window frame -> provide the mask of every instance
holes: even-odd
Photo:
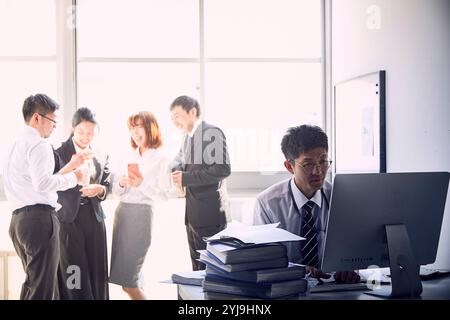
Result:
[[[73,8],[76,0],[52,0],[55,2],[56,46],[56,50],[55,55],[37,56],[32,55],[0,56],[0,62],[54,62],[56,65],[56,88],[57,96],[53,97],[64,107],[61,110],[59,125],[63,125],[63,132],[68,134],[71,127],[64,124],[69,123],[75,108],[76,102],[72,99],[76,90],[73,86],[76,67],[73,63],[74,61],[73,57],[75,41],[73,36],[75,31],[66,27],[68,17],[68,8]],[[7,201],[3,187],[3,172],[0,172],[0,201]]]
[[[200,68],[199,93],[199,102],[203,107],[202,114],[208,114],[208,107],[205,103],[205,89],[207,84],[205,80],[205,71],[207,63],[222,62],[257,62],[278,63],[282,62],[289,63],[320,63],[322,71],[322,125],[327,133],[331,133],[331,103],[332,99],[331,82],[331,0],[320,0],[321,6],[321,49],[322,57],[318,58],[237,58],[205,57],[205,0],[198,0],[199,20],[199,40],[200,52],[198,58],[111,58],[93,57],[79,58],[77,52],[77,30],[76,26],[77,0],[55,0],[56,6],[57,42],[57,53],[55,57],[6,57],[9,59],[56,59],[57,67],[57,84],[58,100],[63,107],[61,116],[64,128],[64,133],[69,134],[71,128],[70,120],[77,107],[79,90],[79,80],[77,74],[79,62],[137,62],[160,63],[187,62],[198,63]],[[229,190],[236,193],[253,191],[258,192],[278,181],[288,178],[290,174],[285,171],[266,172],[252,171],[243,171],[233,172],[228,179]],[[330,156],[333,157],[333,151],[330,143]],[[73,28],[67,27],[70,22],[74,23]],[[4,198],[0,191],[0,197]],[[5,58],[0,57],[0,61]]]

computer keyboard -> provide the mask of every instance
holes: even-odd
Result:
[[[420,279],[423,281],[437,279],[448,276],[450,275],[450,270],[436,269],[432,269],[421,266],[420,269]]]
[[[312,293],[334,292],[341,291],[352,291],[357,290],[366,291],[370,290],[367,285],[366,283],[356,283],[352,284],[338,283],[331,282],[327,283],[319,284],[309,289],[309,292]]]

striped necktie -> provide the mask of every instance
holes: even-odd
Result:
[[[300,237],[301,236],[307,239],[303,241],[303,246],[301,250],[302,255],[303,259],[302,264],[313,267],[318,268],[319,261],[318,258],[318,247],[317,232],[315,226],[315,222],[312,213],[315,203],[309,200],[302,208],[302,214],[303,220]]]

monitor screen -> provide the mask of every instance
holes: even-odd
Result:
[[[381,71],[355,77],[338,83],[334,86],[334,133],[335,167],[336,173],[371,173],[386,172],[385,111],[385,71]]]
[[[322,263],[322,270],[326,272],[365,269],[370,266],[389,267],[389,259],[385,225],[405,225],[412,251],[416,264],[421,265],[433,263],[436,257],[448,188],[450,173],[446,172],[421,172],[415,173],[344,174],[337,174],[334,180],[327,226]]]

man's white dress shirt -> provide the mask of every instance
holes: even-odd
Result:
[[[29,126],[25,126],[8,153],[3,176],[5,193],[12,210],[35,204],[44,204],[49,205],[58,210],[61,206],[57,201],[57,191],[62,191],[76,186],[77,182],[76,174],[72,173],[61,175],[53,173],[55,166],[55,160],[51,144],[45,139],[41,137],[37,130]]]

